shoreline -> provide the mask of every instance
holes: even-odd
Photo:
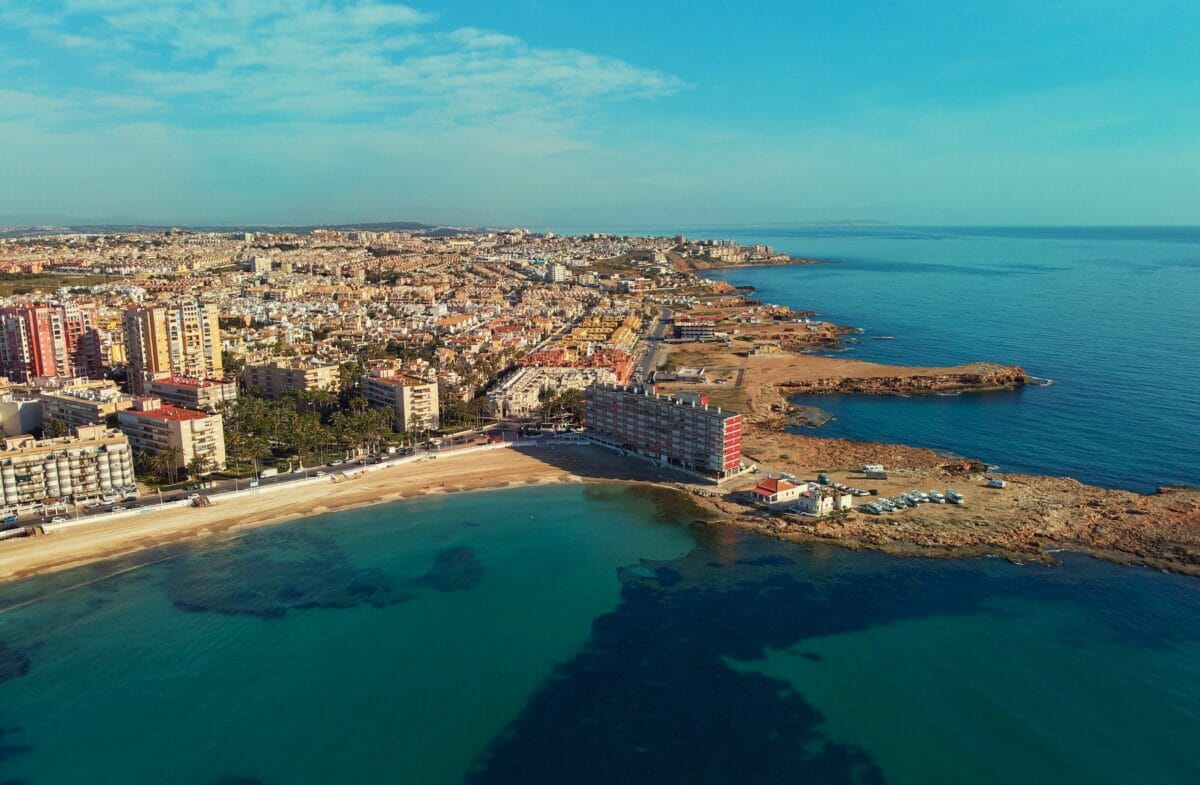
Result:
[[[245,493],[202,507],[164,508],[135,516],[80,525],[38,537],[14,539],[0,543],[0,585],[116,559],[172,544],[212,542],[227,534],[376,505],[460,493],[569,483],[653,481],[652,472],[636,473],[609,471],[600,458],[595,476],[588,473],[586,463],[567,446],[529,449],[515,448],[456,456],[448,453],[433,461],[398,466],[342,480],[288,489],[286,495]],[[560,458],[559,465],[538,459],[538,451],[554,451]]]
[[[231,541],[255,529],[374,506],[467,493],[510,490],[569,484],[632,485],[669,490],[695,503],[699,498],[688,490],[688,478],[645,460],[627,458],[602,447],[566,443],[504,448],[482,452],[442,453],[437,460],[395,465],[340,480],[288,488],[283,494],[243,492],[202,507],[166,507],[137,515],[73,526],[37,537],[16,538],[0,542],[0,587],[38,577],[120,560],[172,546],[200,545]],[[157,557],[141,564],[123,564],[109,576],[163,560]]]
[[[899,558],[973,559],[993,556],[1015,563],[1057,564],[1054,551],[1067,551],[1114,563],[1200,577],[1200,540],[1121,548],[1096,525],[1104,519],[1079,520],[1082,510],[1104,496],[1121,508],[1137,496],[1150,506],[1180,493],[1192,506],[1191,516],[1200,516],[1200,489],[1166,489],[1147,495],[1089,487],[1068,478],[1015,475],[1013,482],[1039,492],[1074,487],[1083,495],[1031,518],[1022,504],[1005,510],[1009,496],[970,490],[967,506],[928,505],[888,519],[855,513],[845,518],[808,520],[772,515],[724,498],[741,483],[722,488],[722,497],[708,497],[695,492],[695,486],[645,460],[627,460],[601,447],[563,445],[519,448],[441,458],[410,467],[399,466],[329,484],[295,488],[286,502],[266,495],[243,495],[206,507],[157,510],[134,518],[81,526],[37,538],[13,540],[0,545],[0,585],[13,585],[33,578],[112,562],[115,570],[91,576],[71,588],[173,558],[178,552],[163,556],[159,549],[231,542],[258,528],[380,505],[466,493],[573,484],[633,485],[671,490],[697,507],[695,522],[724,526],[801,544],[824,544],[852,550],[874,550]],[[974,477],[958,470],[958,463],[921,448],[854,442],[859,448],[887,448],[916,457],[934,457],[927,466],[903,468],[891,484],[901,488],[935,478],[969,489]],[[844,441],[782,433],[791,440]],[[798,472],[816,471],[811,466],[789,465]],[[153,558],[128,564],[139,553]],[[851,469],[837,473],[851,481]],[[1130,517],[1146,517],[1136,510]]]

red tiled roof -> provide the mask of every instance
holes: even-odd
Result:
[[[170,377],[160,378],[150,380],[153,382],[168,384],[181,387],[199,388],[206,388],[226,384],[222,381],[213,379],[201,379],[192,377],[172,376]]]
[[[794,484],[786,480],[774,478],[770,478],[761,481],[752,491],[761,495],[772,495],[779,492],[791,489],[796,487]]]
[[[208,417],[207,413],[163,403],[159,408],[147,410],[128,409],[121,413],[152,419],[183,421],[201,419]]]

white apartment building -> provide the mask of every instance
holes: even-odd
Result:
[[[126,496],[136,493],[132,453],[129,440],[121,432],[101,426],[83,426],[77,428],[74,436],[37,440],[28,435],[5,438],[0,453],[0,508],[9,513],[28,511],[33,505],[50,501],[78,501],[105,496]]]

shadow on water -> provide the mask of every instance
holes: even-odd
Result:
[[[815,547],[811,549],[716,527],[697,527],[699,546],[686,556],[669,562],[647,562],[621,571],[622,593],[618,609],[595,620],[588,643],[573,660],[560,665],[464,778],[468,785],[499,783],[780,783],[784,782],[881,783],[885,774],[865,750],[824,736],[821,713],[788,683],[755,672],[732,668],[730,662],[762,659],[768,649],[789,650],[803,656],[802,642],[813,637],[857,631],[903,619],[988,612],[996,600],[1076,601],[1125,644],[1163,647],[1197,639],[1200,631],[1176,624],[1171,609],[1183,614],[1200,614],[1200,594],[1172,585],[1168,597],[1153,601],[1125,598],[1116,612],[1093,600],[1093,592],[1114,591],[1113,566],[1077,559],[1070,569],[1020,568],[1004,563],[908,560]]]

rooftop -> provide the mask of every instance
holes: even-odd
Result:
[[[212,379],[202,379],[193,377],[171,376],[151,380],[151,383],[164,384],[180,387],[200,389],[205,389],[232,383],[220,380]]]
[[[131,409],[121,412],[122,416],[129,415],[156,420],[183,421],[203,419],[211,416],[203,412],[163,403],[159,407],[147,410]]]

